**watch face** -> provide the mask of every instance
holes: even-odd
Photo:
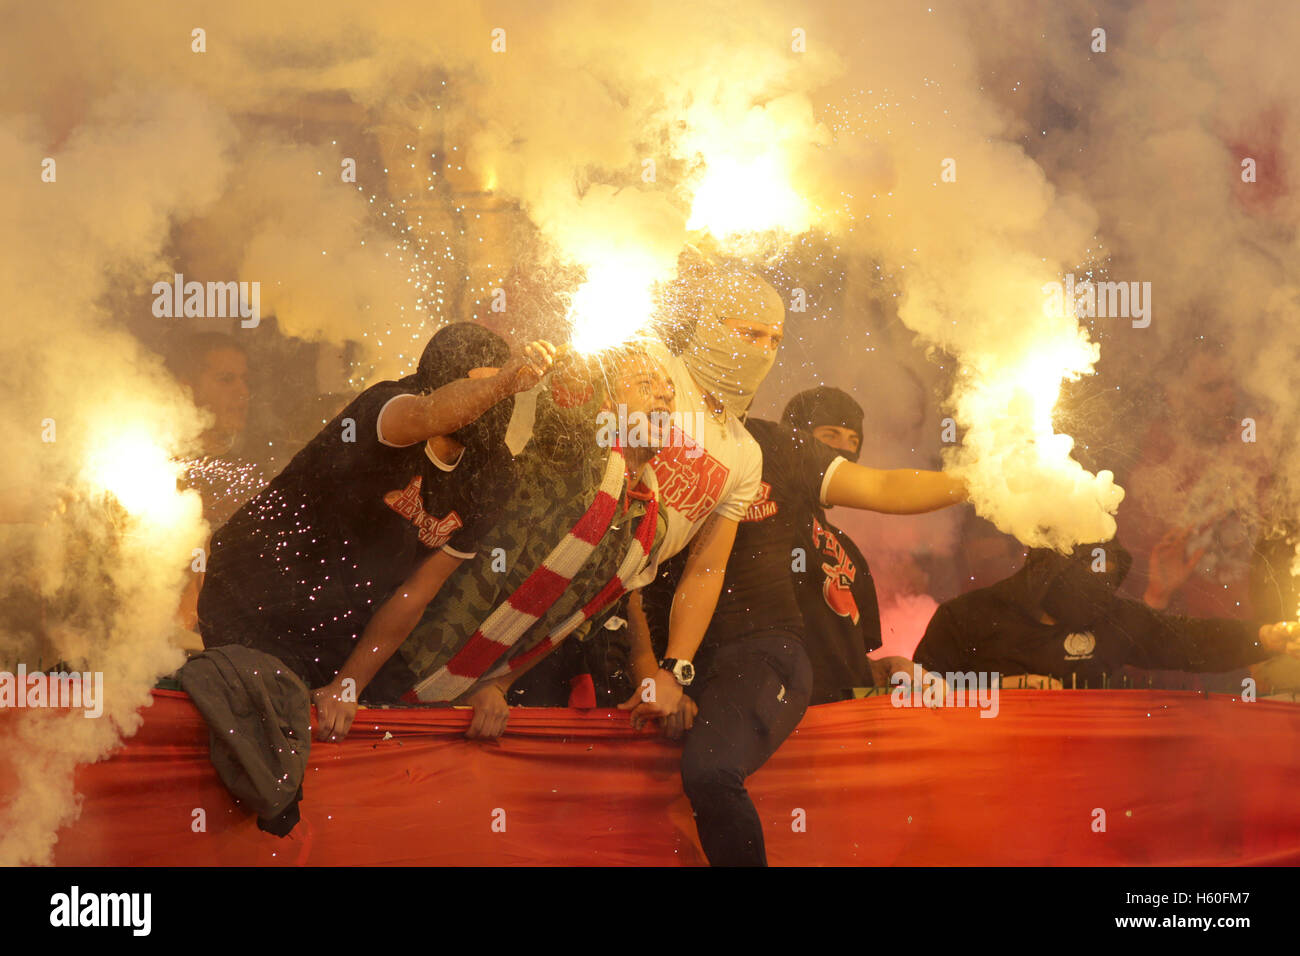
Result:
[[[693,665],[689,662],[679,662],[678,667],[679,675],[681,680],[684,684],[688,684],[692,682],[694,677],[694,670]]]

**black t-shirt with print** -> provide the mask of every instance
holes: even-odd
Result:
[[[796,596],[792,570],[798,559],[795,549],[799,531],[820,506],[820,495],[825,473],[839,456],[833,449],[773,421],[751,420],[745,425],[763,452],[761,493],[740,522],[725,576],[723,590],[708,634],[724,640],[765,628],[788,628],[801,633],[806,625]]]
[[[880,618],[875,585],[867,561],[850,537],[831,523],[820,505],[803,520],[797,544],[807,555],[806,569],[794,574],[796,594],[804,620],[806,635],[805,644],[814,673],[812,705],[849,698],[851,688],[871,686],[873,682],[866,655],[882,646]]]
[[[379,413],[391,399],[412,391],[398,382],[384,382],[368,388],[302,449],[276,478],[213,536],[198,612],[205,644],[244,643],[275,653],[314,687],[333,678],[376,608],[438,547],[464,558],[473,557],[483,534],[491,528],[514,479],[512,462],[504,446],[492,454],[467,447],[453,467],[436,460],[424,442],[398,448],[382,441],[378,426]]]
[[[827,520],[820,496],[826,474],[840,454],[810,436],[772,422],[755,419],[746,424],[764,454],[760,497],[739,524],[718,606],[695,663],[706,671],[713,644],[765,628],[782,627],[802,634],[814,675],[813,704],[845,699],[850,688],[872,684],[867,654],[881,646],[879,614],[875,587],[867,562],[851,539]],[[662,654],[672,596],[686,559],[685,553],[664,566],[657,580],[642,592],[657,654]]]

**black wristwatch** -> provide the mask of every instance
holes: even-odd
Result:
[[[664,670],[670,672],[681,686],[685,687],[690,685],[693,681],[695,674],[694,668],[691,661],[666,658],[659,662],[659,666]]]

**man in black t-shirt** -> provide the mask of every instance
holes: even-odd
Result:
[[[1213,673],[1247,666],[1283,653],[1300,654],[1291,625],[1256,623],[1226,619],[1197,619],[1168,614],[1115,594],[1133,561],[1127,551],[1114,543],[1079,546],[1070,557],[1045,549],[1031,549],[1020,571],[999,583],[961,595],[939,606],[913,656],[924,668],[941,673],[986,672],[1051,680],[1052,685],[1099,688],[1125,666]]]
[[[467,737],[499,737],[509,718],[507,700],[511,684],[551,649],[576,643],[587,629],[586,606],[612,584],[636,571],[626,563],[640,553],[641,563],[663,537],[663,516],[650,525],[652,493],[650,464],[664,432],[645,433],[646,442],[630,441],[616,460],[612,456],[608,418],[600,413],[624,407],[629,416],[671,415],[674,400],[671,383],[661,366],[642,351],[630,347],[589,362],[572,357],[539,395],[531,439],[516,460],[518,483],[502,506],[500,517],[480,555],[449,581],[438,577],[439,553],[427,559],[374,613],[362,636],[362,646],[387,662],[372,680],[375,699],[457,700],[474,709]],[[512,596],[528,594],[529,622],[512,639],[500,625],[502,607],[509,616]],[[624,490],[608,517],[590,522],[603,485],[620,471]],[[557,561],[557,543],[572,554],[573,530],[584,523],[591,550],[579,563],[566,556]],[[540,580],[555,581],[557,567],[566,573],[568,585],[545,593],[533,587]],[[505,637],[495,662],[476,655],[487,641]],[[356,710],[343,707],[343,732]],[[454,659],[463,665],[453,672],[448,668]]]
[[[814,672],[813,705],[851,697],[851,688],[885,683],[884,673],[874,674],[869,654],[883,645],[876,587],[867,561],[853,540],[829,521],[820,499],[796,529],[795,546],[808,555],[807,568],[795,571],[795,589],[805,623],[813,638],[806,643]],[[822,386],[793,395],[782,413],[782,423],[836,451],[849,462],[858,462],[862,443],[864,416],[862,409],[848,394],[834,387]]]
[[[197,611],[205,646],[239,643],[276,655],[313,689],[320,719],[318,735],[327,740],[343,717],[338,701],[356,701],[383,662],[372,660],[355,644],[372,614],[423,560],[436,552],[444,580],[463,560],[473,557],[482,535],[490,529],[514,480],[511,456],[503,441],[516,393],[537,384],[555,356],[548,343],[531,343],[524,358],[511,359],[507,343],[485,328],[466,321],[441,329],[426,347],[415,375],[370,387],[346,407],[267,486],[215,533]]]

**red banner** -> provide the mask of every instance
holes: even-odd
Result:
[[[997,717],[983,720],[976,709],[895,708],[886,696],[813,708],[776,756],[750,780],[773,864],[1059,864],[1063,865],[1300,863],[1300,705],[1188,692],[1116,691],[1003,691]],[[347,742],[313,745],[299,827],[285,840],[264,833],[224,792],[208,759],[207,728],[184,694],[158,692],[141,731],[110,759],[77,772],[84,805],[80,819],[60,834],[55,861],[65,865],[298,865],[698,864],[704,862],[678,774],[680,748],[649,731],[632,732],[625,713],[514,708],[507,735],[499,742],[468,741],[468,710],[362,710]]]

